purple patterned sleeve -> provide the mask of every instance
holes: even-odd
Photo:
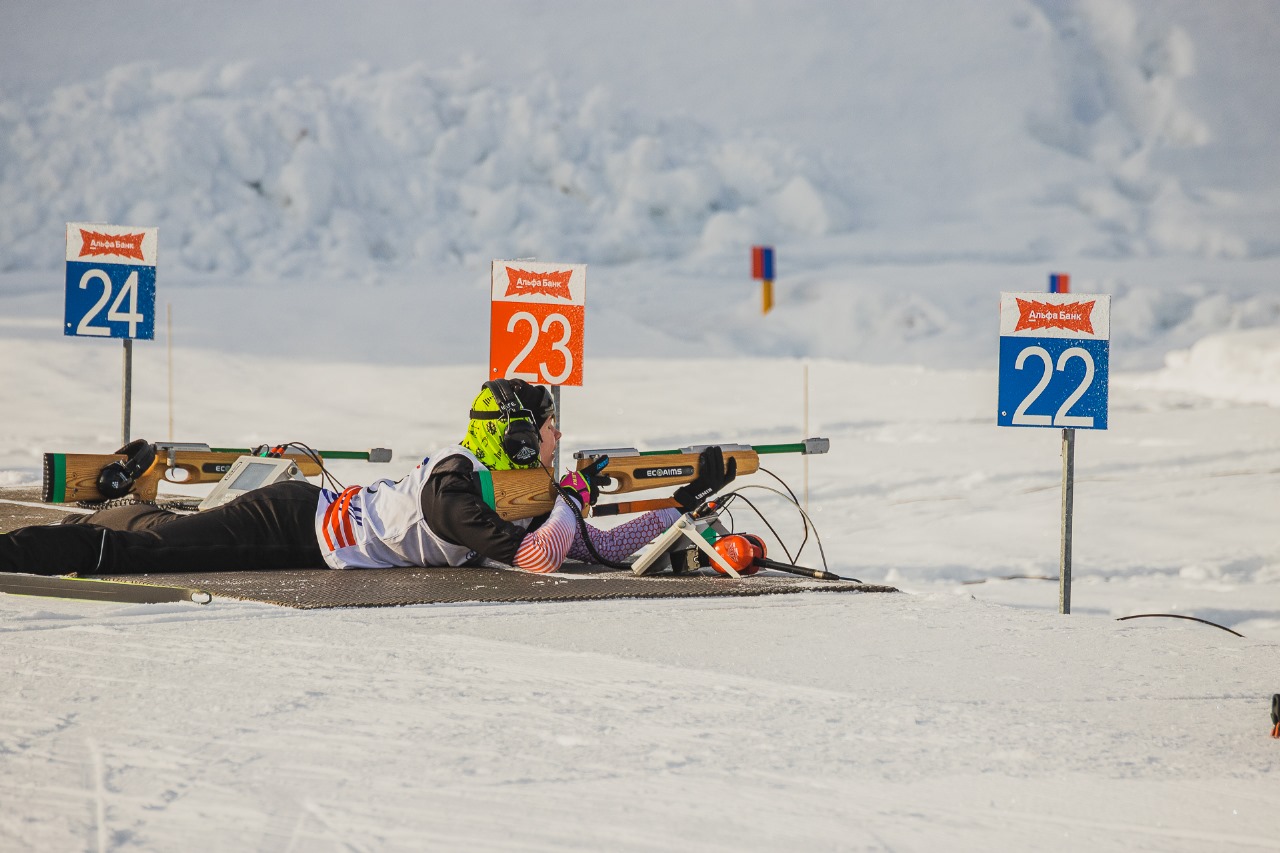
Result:
[[[591,542],[600,555],[611,561],[620,560],[634,553],[663,532],[681,516],[678,509],[663,509],[646,513],[630,521],[608,530],[601,530],[589,525]],[[587,550],[579,527],[576,532],[568,553],[569,558],[590,562],[594,559]]]

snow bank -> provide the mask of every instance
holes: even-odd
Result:
[[[1219,400],[1240,403],[1258,403],[1280,408],[1280,331],[1272,327],[1210,334],[1186,350],[1178,350],[1167,354],[1165,369],[1151,376],[1145,383],[1150,387],[1186,391]]]
[[[382,72],[363,65],[330,79],[268,79],[245,63],[178,70],[135,63],[114,68],[99,79],[55,89],[46,99],[0,100],[0,243],[6,245],[3,270],[48,269],[62,260],[57,235],[69,219],[161,226],[165,266],[217,273],[340,277],[372,268],[398,269],[441,260],[484,262],[494,257],[550,256],[608,262],[678,255],[729,241],[823,235],[843,228],[849,215],[826,188],[831,181],[813,160],[769,139],[719,137],[695,123],[632,116],[615,109],[601,89],[570,101],[547,75],[515,88],[484,83],[469,69],[431,70],[421,64]]]
[[[1104,0],[1082,0],[1068,4],[1040,0],[1036,3],[1052,32],[1057,95],[1029,116],[1028,127],[1033,138],[1093,165],[1092,173],[1051,190],[1051,197],[1088,215],[1105,238],[1088,249],[1105,255],[1140,256],[1181,253],[1212,257],[1240,258],[1250,253],[1245,239],[1214,223],[1214,203],[1204,196],[1193,198],[1177,175],[1155,164],[1163,151],[1204,147],[1214,140],[1212,131],[1187,103],[1181,84],[1195,73],[1196,47],[1186,29],[1163,18],[1139,16],[1132,5]]]
[[[1021,260],[1078,254],[1113,259],[1162,256],[1253,257],[1265,248],[1246,234],[1271,231],[1244,223],[1250,212],[1276,204],[1184,180],[1189,164],[1222,159],[1214,144],[1240,128],[1213,127],[1191,97],[1201,60],[1195,34],[1173,15],[1120,2],[999,3],[981,13],[829,9],[830,25],[789,32],[797,46],[785,69],[756,68],[724,30],[754,17],[727,8],[686,22],[705,37],[706,61],[743,77],[727,86],[681,85],[669,66],[645,69],[644,88],[669,93],[670,109],[630,96],[626,75],[584,91],[579,70],[561,56],[545,57],[540,71],[522,74],[499,59],[372,67],[318,28],[312,41],[336,54],[322,74],[234,61],[214,44],[184,67],[165,62],[117,65],[48,90],[12,88],[0,98],[0,271],[51,269],[58,263],[63,222],[100,220],[161,226],[163,262],[168,269],[239,276],[335,278],[410,270],[423,263],[483,263],[494,257],[560,257],[600,264],[733,251],[758,240],[784,244],[866,228],[875,251],[917,263],[992,251]],[[787,121],[728,124],[717,106],[749,89],[770,103],[801,99],[813,112],[801,126],[786,102],[773,107]],[[516,7],[501,12],[524,28],[554,26]],[[405,27],[438,26],[432,13],[398,10]],[[1262,111],[1249,115],[1250,136],[1264,135],[1275,118]],[[602,62],[598,45],[580,58],[590,68]],[[742,127],[769,127],[773,139]]]

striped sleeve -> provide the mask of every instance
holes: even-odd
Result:
[[[514,566],[523,571],[538,573],[554,572],[563,562],[575,535],[576,526],[574,512],[562,497],[556,503],[546,522],[523,537],[515,556]]]

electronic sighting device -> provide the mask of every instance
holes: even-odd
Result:
[[[295,461],[287,457],[261,457],[244,455],[238,458],[205,499],[199,503],[198,509],[202,511],[220,506],[249,491],[284,480],[306,480]]]
[[[632,574],[639,575],[659,573],[668,570],[677,574],[695,571],[704,566],[717,566],[734,579],[742,577],[710,544],[715,538],[728,532],[718,521],[718,513],[713,502],[703,508],[701,513],[685,513],[663,533],[650,543],[631,564]],[[706,534],[710,530],[710,541]]]

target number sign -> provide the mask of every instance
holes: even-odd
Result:
[[[159,229],[152,227],[134,227],[89,223],[68,223],[66,233],[66,285],[64,319],[64,335],[154,340],[156,259]]]
[[[998,421],[999,426],[1086,429],[1107,429],[1108,412],[1110,295],[1034,293],[1001,293],[1000,326]]]
[[[494,261],[492,265],[490,378],[524,379],[532,384],[582,386],[586,264],[555,264],[527,261]]]

